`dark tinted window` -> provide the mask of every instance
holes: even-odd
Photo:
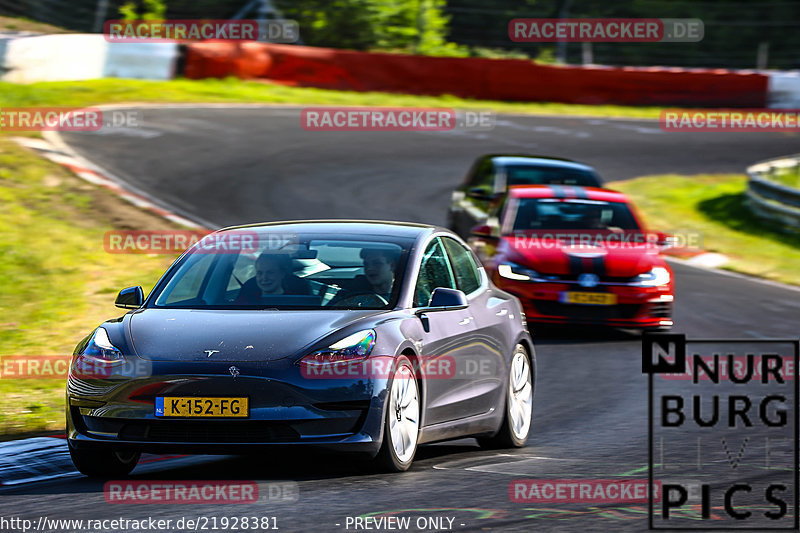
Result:
[[[420,270],[416,286],[414,300],[415,306],[419,307],[426,306],[429,302],[433,290],[440,287],[456,289],[456,287],[443,248],[439,239],[435,239],[429,244],[424,253],[421,262]]]
[[[456,241],[450,238],[443,238],[448,255],[456,278],[457,288],[467,294],[469,294],[477,289],[480,285],[480,276],[472,257],[471,253]]]
[[[627,204],[622,203],[576,199],[550,199],[522,198],[513,201],[506,213],[506,217],[513,217],[513,226],[508,229],[508,221],[504,222],[504,229],[519,230],[607,230],[611,229],[632,230],[638,230],[639,227]]]
[[[510,165],[505,168],[507,186],[518,185],[555,184],[582,186],[601,186],[595,173],[587,171],[568,168],[563,168],[547,166],[521,165]]]

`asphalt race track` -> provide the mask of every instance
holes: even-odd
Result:
[[[654,121],[575,118],[500,116],[494,131],[359,133],[303,131],[297,108],[144,108],[142,126],[106,134],[70,133],[62,137],[72,148],[141,192],[186,216],[214,226],[282,219],[313,218],[395,219],[443,224],[450,191],[479,153],[524,152],[569,157],[594,165],[608,181],[652,174],[741,173],[750,162],[796,152],[797,136],[777,133],[663,133]],[[470,440],[421,447],[411,471],[397,475],[374,474],[341,458],[304,454],[217,458],[185,466],[151,464],[135,469],[133,479],[255,480],[263,487],[274,481],[297,481],[300,490],[297,503],[262,503],[255,505],[106,505],[102,483],[74,478],[2,489],[0,515],[60,518],[170,518],[209,516],[275,516],[281,531],[346,531],[347,517],[387,513],[415,518],[422,516],[452,516],[455,531],[643,531],[647,529],[646,504],[546,504],[510,502],[509,482],[522,478],[647,478],[647,378],[642,375],[641,342],[637,334],[626,332],[534,330],[539,370],[532,435],[525,449],[486,452]],[[697,338],[796,337],[800,320],[800,292],[787,287],[676,264],[677,299],[675,331]],[[694,453],[689,445],[682,453],[690,463]],[[130,286],[149,280],[130,279]]]
[[[790,133],[663,133],[656,121],[510,116],[499,116],[494,131],[456,129],[451,132],[308,132],[300,127],[300,108],[209,108],[197,109],[143,108],[140,128],[101,129],[99,133],[70,133],[63,136],[74,149],[142,192],[193,218],[220,226],[251,222],[304,218],[376,218],[443,224],[453,185],[458,184],[477,155],[485,153],[534,153],[574,159],[594,165],[607,181],[652,174],[721,172],[740,173],[754,161],[797,152],[798,138]]]

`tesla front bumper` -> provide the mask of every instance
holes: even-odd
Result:
[[[380,379],[311,379],[302,375],[300,369],[289,360],[267,363],[235,363],[238,373],[234,378],[230,372],[231,363],[188,363],[148,362],[151,376],[109,376],[104,379],[81,379],[71,374],[67,389],[67,436],[74,447],[111,447],[115,449],[133,449],[155,453],[240,453],[260,447],[314,445],[324,448],[373,454],[380,450],[386,382]],[[250,415],[246,418],[156,417],[156,397],[247,397]]]

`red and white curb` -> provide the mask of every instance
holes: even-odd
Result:
[[[673,249],[667,249],[662,252],[668,259],[678,260],[682,263],[703,268],[708,268],[715,269],[720,267],[729,262],[729,258],[723,254],[711,252],[707,252],[701,249],[687,248],[675,248]]]
[[[703,252],[684,261],[688,264],[705,268],[718,268],[729,262],[729,258],[723,254],[708,252]]]
[[[132,191],[127,187],[122,185],[119,179],[79,155],[66,145],[55,132],[43,132],[44,139],[21,137],[16,137],[12,140],[25,147],[31,149],[53,162],[65,167],[84,180],[92,184],[108,189],[121,198],[142,209],[147,210],[176,224],[192,229],[206,230],[204,226],[161,207],[145,196]]]

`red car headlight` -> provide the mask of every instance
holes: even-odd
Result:
[[[498,274],[502,277],[508,279],[520,281],[540,281],[540,275],[535,271],[512,262],[505,262],[498,265],[497,270]]]
[[[646,273],[641,274],[635,277],[632,283],[639,286],[648,287],[660,286],[669,284],[671,280],[671,276],[669,270],[663,267],[654,267],[653,269]]]

